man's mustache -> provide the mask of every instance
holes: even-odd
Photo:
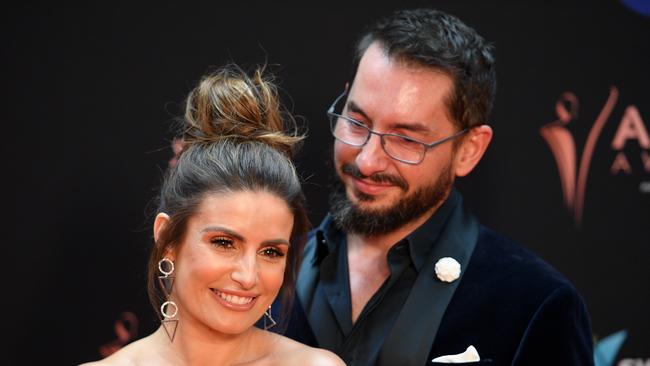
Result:
[[[384,183],[388,183],[394,185],[398,187],[404,191],[408,191],[409,186],[407,182],[399,177],[387,174],[380,173],[376,173],[369,176],[366,176],[362,174],[356,164],[348,163],[341,166],[342,173],[346,174],[358,179],[366,179],[380,184]]]

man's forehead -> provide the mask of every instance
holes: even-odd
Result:
[[[393,129],[407,130],[418,133],[425,133],[434,132],[436,128],[435,124],[429,121],[421,120],[414,120],[411,115],[407,115],[405,119],[399,120],[387,121],[388,123],[387,127]],[[364,118],[372,121],[372,117],[367,114],[362,107],[357,104],[352,98],[348,99],[347,108],[349,112],[360,115]]]
[[[359,74],[352,86],[347,99],[346,106],[349,112],[356,113],[375,123],[390,123],[390,128],[400,128],[425,132],[434,132],[440,128],[440,124],[451,120],[449,117],[448,96],[450,81],[446,76],[439,74],[432,78],[431,74],[422,78],[414,77],[402,77],[399,72],[397,74],[387,75],[370,75],[366,76]]]

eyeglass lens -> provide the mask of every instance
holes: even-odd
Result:
[[[426,149],[424,145],[418,142],[396,135],[386,134],[388,135],[381,135],[381,140],[382,146],[387,154],[393,158],[406,162],[415,163],[420,162]],[[333,135],[340,141],[350,145],[359,147],[365,144],[369,140],[371,132],[367,127],[359,122],[331,113],[330,120]]]

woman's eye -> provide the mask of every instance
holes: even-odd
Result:
[[[232,248],[234,243],[231,239],[224,237],[215,237],[210,240],[210,242],[214,245],[218,247],[225,248]]]
[[[284,253],[280,250],[276,248],[270,247],[262,249],[260,253],[265,256],[273,258],[283,257]]]

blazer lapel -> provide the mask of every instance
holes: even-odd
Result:
[[[338,321],[325,295],[321,293],[317,293],[317,287],[316,285],[320,275],[320,264],[318,260],[319,241],[323,240],[320,233],[318,231],[309,241],[305,249],[296,286],[296,293],[319,347],[329,349],[336,349],[337,344],[331,344],[331,340],[341,338],[332,336],[330,332],[338,332],[336,325]],[[326,217],[325,224],[328,220]]]
[[[479,226],[475,218],[464,209],[462,204],[458,204],[452,212],[445,228],[441,234],[436,244],[431,250],[401,311],[395,324],[389,333],[380,351],[377,365],[425,365],[443,316],[469,262],[478,238]],[[436,276],[434,268],[436,261],[443,257],[451,257],[457,260],[461,266],[461,277],[453,282],[449,283],[440,281]]]
[[[305,247],[296,285],[296,294],[307,315],[310,309],[314,296],[315,286],[319,270],[316,264],[316,236],[314,235],[308,242]]]

